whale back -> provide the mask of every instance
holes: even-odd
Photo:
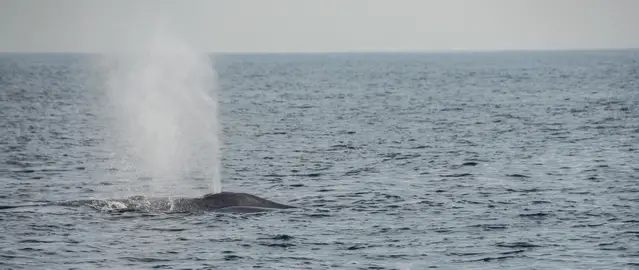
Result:
[[[222,212],[245,213],[260,212],[275,209],[279,209],[296,208],[296,207],[278,203],[246,193],[222,192],[221,193],[207,194],[199,198],[178,198],[174,199],[166,198],[150,198],[143,196],[134,196],[124,199],[95,200],[95,199],[88,200],[66,201],[49,204],[17,205],[13,206],[9,205],[0,205],[0,210],[10,209],[24,207],[33,207],[49,205],[72,206],[87,206],[104,211],[134,211],[157,212],[190,212],[209,211]]]
[[[251,194],[246,193],[222,192],[221,193],[207,194],[201,198],[195,199],[199,208],[211,210],[232,207],[246,207],[269,208],[284,209],[289,208],[293,208],[295,207],[274,202]]]

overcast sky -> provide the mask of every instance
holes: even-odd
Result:
[[[639,0],[213,0],[207,1],[43,0],[0,0],[0,51],[35,51],[94,52],[107,51],[132,41],[137,36],[149,31],[150,13],[170,24],[185,39],[211,52],[310,52],[333,51],[416,51],[549,49],[639,48]]]

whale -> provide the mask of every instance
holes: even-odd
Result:
[[[238,192],[221,192],[219,193],[213,193],[194,198],[156,198],[137,195],[123,199],[91,200],[84,200],[60,202],[51,204],[9,205],[0,205],[0,210],[24,207],[33,207],[50,205],[69,206],[86,206],[103,211],[128,212],[168,212],[172,213],[191,212],[210,212],[233,213],[249,213],[262,212],[283,209],[297,208],[297,207],[279,203],[250,194]]]
[[[225,192],[221,192],[219,193],[207,194],[199,198],[183,198],[174,200],[171,210],[175,212],[209,211],[228,212],[254,212],[265,211],[275,209],[285,209],[296,208],[296,207],[275,202],[247,193]]]

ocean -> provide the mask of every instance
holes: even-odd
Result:
[[[0,211],[0,269],[639,269],[639,50],[604,51],[429,53],[228,54],[212,56],[215,84],[202,84],[213,99],[207,101],[213,110],[195,110],[187,103],[174,104],[190,87],[175,92],[149,112],[146,99],[132,99],[139,110],[116,114],[114,94],[128,95],[140,89],[129,85],[126,91],[109,91],[94,55],[72,54],[0,54],[0,205],[35,205]],[[83,206],[40,205],[63,201],[118,198],[133,196],[200,196],[216,190],[245,192],[299,208],[250,214],[114,211]],[[124,123],[146,127],[148,123],[188,123],[188,129],[154,129],[127,146],[118,143],[125,133],[135,137],[144,130],[118,134]],[[143,82],[174,91],[165,76],[183,70],[179,67]],[[146,142],[144,161],[123,158],[124,151]],[[213,150],[219,141],[219,154],[191,142],[209,138]],[[137,168],[148,163],[156,175],[148,175]],[[162,179],[162,169],[180,176]],[[171,112],[185,113],[167,122]],[[151,96],[156,94],[154,86],[145,86]],[[189,145],[191,151],[173,154]],[[182,101],[194,102],[197,94]],[[220,184],[212,182],[218,172]],[[198,129],[203,123],[212,129]]]

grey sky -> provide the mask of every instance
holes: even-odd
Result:
[[[174,28],[186,39],[209,51],[220,52],[412,51],[540,49],[639,48],[639,0],[221,0],[199,1],[51,0],[0,0],[0,51],[43,51],[92,52],[110,50],[118,46],[128,46],[138,36],[149,30],[150,14],[157,12],[164,20],[171,21]]]

